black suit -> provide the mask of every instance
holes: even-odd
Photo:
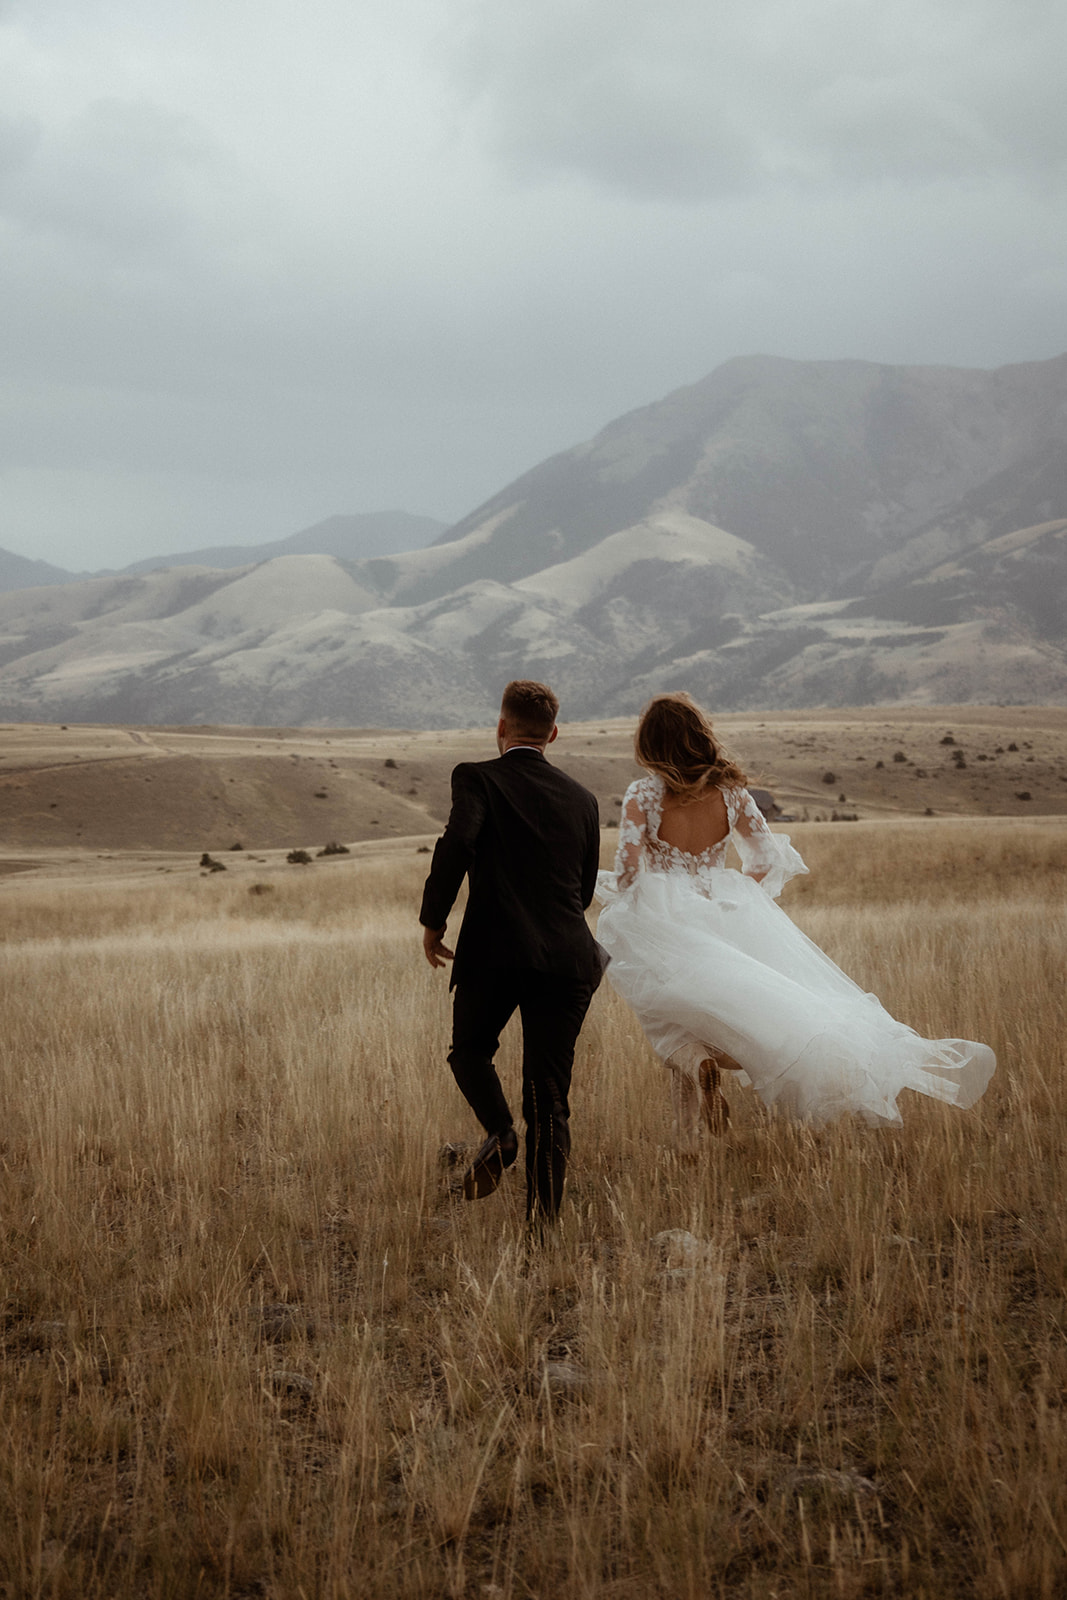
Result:
[[[526,1123],[527,1211],[554,1215],[560,1203],[569,1149],[569,1090],[575,1043],[601,972],[599,951],[583,915],[593,896],[599,859],[599,821],[595,797],[532,748],[515,747],[496,760],[458,765],[452,776],[452,808],[445,831],[436,846],[419,917],[429,929],[443,930],[465,875],[469,877],[469,897],[456,947],[451,983],[455,991],[451,1064],[455,1079],[488,1133],[504,1133],[513,1119],[493,1063],[501,1031],[517,1007],[523,1024],[523,1113]]]

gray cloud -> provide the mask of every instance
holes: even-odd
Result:
[[[935,8],[916,0],[767,0],[756,10],[748,0],[668,0],[655,8],[630,0],[591,0],[580,8],[555,0],[533,7],[520,0],[488,0],[479,4],[453,58],[455,74],[499,159],[527,178],[570,172],[640,197],[699,199],[781,183],[890,178],[910,183],[998,173],[1062,175],[1067,148],[1067,121],[1062,114],[1062,63],[1067,55],[1067,12],[1036,0],[942,0]]]
[[[0,194],[5,183],[29,163],[40,137],[40,129],[33,119],[26,117],[17,118],[0,117]]]
[[[188,0],[180,7],[146,7],[141,0],[51,0],[46,8],[0,6],[0,338],[0,545],[70,566],[107,565],[178,547],[278,537],[333,512],[402,507],[456,519],[539,459],[740,353],[985,365],[1050,356],[1063,348],[1067,301],[1062,245],[1063,122],[1058,106],[1058,11],[1030,0],[905,3],[666,0],[655,9],[634,0],[493,0],[322,0],[298,13],[293,0]]]
[[[124,254],[172,247],[212,209],[212,198],[227,176],[225,160],[206,132],[190,117],[149,104],[106,99],[90,103],[73,118],[48,133],[20,126],[21,140],[13,138],[18,157],[13,175],[0,192],[0,207],[11,219],[31,229],[50,230]]]

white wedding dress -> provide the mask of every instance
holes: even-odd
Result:
[[[966,1109],[978,1100],[995,1071],[995,1057],[987,1045],[958,1039],[927,1040],[893,1018],[873,995],[862,992],[774,903],[787,881],[808,870],[786,836],[773,834],[746,788],[723,787],[730,834],[700,855],[691,855],[658,838],[666,785],[651,773],[632,783],[625,797],[614,873],[600,872],[596,897],[603,903],[596,935],[611,957],[607,978],[634,1010],[656,1054],[692,1076],[711,1047],[732,1055],[764,1103],[799,1119],[819,1123],[851,1111],[873,1124],[900,1124],[897,1096],[906,1087]],[[743,872],[724,866],[729,840],[739,849]]]

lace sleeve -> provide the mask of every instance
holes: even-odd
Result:
[[[792,846],[787,836],[773,834],[747,788],[732,788],[724,791],[731,828],[731,836],[741,858],[743,873],[757,881],[774,899],[779,896],[786,883],[796,876],[806,874],[808,870],[801,856]]]
[[[628,788],[624,800],[620,822],[619,837],[614,866],[618,891],[622,891],[632,883],[638,874],[647,830],[647,816],[641,793],[641,785],[639,780]]]

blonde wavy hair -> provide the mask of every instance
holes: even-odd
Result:
[[[635,756],[640,765],[661,777],[671,792],[689,798],[694,798],[708,787],[748,784],[745,771],[716,738],[709,717],[685,691],[656,696],[644,709],[635,736]]]

